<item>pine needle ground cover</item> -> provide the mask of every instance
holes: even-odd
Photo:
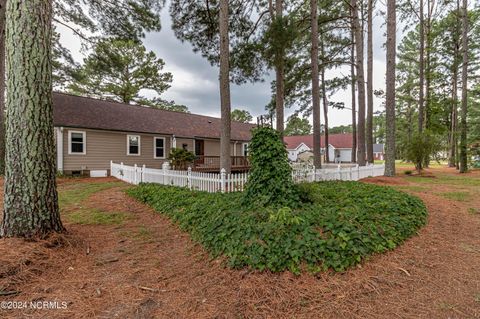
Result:
[[[298,273],[304,270],[315,272],[328,269],[343,271],[375,253],[381,253],[394,248],[413,235],[426,223],[427,213],[425,206],[421,200],[411,195],[386,187],[356,182],[322,182],[298,185],[301,204],[294,208],[282,207],[248,207],[242,205],[243,195],[239,193],[222,194],[191,191],[186,189],[150,184],[144,184],[128,190],[129,195],[151,206],[158,212],[167,215],[207,249],[213,257],[226,257],[229,266],[236,268],[247,267],[260,270],[269,270],[275,272],[287,270]]]

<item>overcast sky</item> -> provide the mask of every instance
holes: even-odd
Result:
[[[171,88],[161,96],[165,99],[173,100],[177,103],[186,105],[192,113],[216,116],[220,117],[220,103],[218,77],[218,67],[213,67],[199,54],[195,54],[188,43],[183,43],[176,38],[172,30],[168,7],[162,11],[162,28],[160,32],[148,34],[144,42],[147,49],[153,51],[166,62],[165,71],[173,73],[173,82]],[[241,86],[231,85],[232,109],[239,108],[248,110],[255,117],[265,113],[265,106],[270,99],[270,78],[263,83],[247,84]],[[384,89],[385,83],[385,52],[383,48],[384,39],[383,16],[376,16],[374,22],[374,89]],[[61,34],[61,40],[64,45],[71,50],[72,54],[76,60],[81,61],[84,56],[80,50],[79,40],[68,29],[57,27]],[[346,110],[329,109],[329,126],[351,124],[351,112]],[[344,102],[348,108],[351,104],[350,88],[334,95],[330,100],[336,102]],[[328,71],[327,77],[331,78],[342,74],[347,75],[350,71],[350,66]],[[375,110],[380,110],[382,101],[374,97]],[[294,110],[286,109],[286,119]]]

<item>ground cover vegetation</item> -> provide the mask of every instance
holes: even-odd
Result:
[[[304,269],[315,272],[328,269],[342,271],[360,262],[370,255],[392,249],[414,234],[426,221],[427,212],[423,202],[414,196],[386,187],[354,182],[324,182],[295,185],[292,180],[285,147],[278,132],[265,126],[254,129],[252,141],[250,145],[251,173],[245,192],[228,194],[199,192],[181,188],[149,184],[144,184],[128,190],[128,194],[170,217],[184,230],[190,233],[193,239],[204,245],[213,257],[226,256],[228,265],[235,268],[248,267],[261,270],[280,271],[289,270],[295,274]]]

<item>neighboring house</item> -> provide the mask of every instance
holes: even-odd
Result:
[[[375,144],[373,145],[374,159],[377,160],[384,160],[384,144]]]
[[[328,149],[329,159],[331,163],[339,162],[346,163],[351,162],[352,149],[353,145],[353,136],[349,133],[342,134],[333,134],[329,135],[329,142]],[[288,152],[288,156],[291,161],[304,161],[309,158],[313,157],[313,135],[306,135],[302,136],[288,136],[284,138]],[[384,144],[373,144],[374,154],[374,160],[384,160]],[[325,136],[321,135],[321,154],[325,154]]]
[[[352,134],[333,134],[329,136],[329,143],[328,148],[329,160],[332,162],[338,161],[343,162],[351,162],[352,142]],[[303,136],[286,136],[284,139],[287,148],[289,159],[292,161],[296,161],[299,159],[299,155],[304,152],[313,152],[313,135],[305,135]],[[325,151],[325,136],[321,135],[321,151],[323,155]]]
[[[110,161],[132,165],[144,165],[150,168],[160,168],[167,159],[171,148],[183,148],[196,154],[194,169],[208,171],[218,170],[219,166],[221,121],[217,118],[187,113],[162,110],[59,93],[53,93],[55,135],[57,148],[57,166],[59,171],[68,174],[87,174],[104,176],[109,174]],[[231,139],[232,170],[243,169],[247,166],[246,156],[251,135],[250,131],[255,125],[236,122],[232,122]]]

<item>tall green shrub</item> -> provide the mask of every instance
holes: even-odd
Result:
[[[437,136],[436,136],[427,130],[422,133],[418,133],[414,134],[409,142],[405,142],[405,151],[406,159],[414,163],[417,171],[422,171],[424,164],[429,162],[432,157],[435,158],[437,154],[441,149],[441,144]]]
[[[251,168],[249,179],[246,185],[244,196],[244,202],[248,204],[254,204],[265,206],[297,206],[299,200],[297,191],[292,179],[292,172],[288,160],[287,152],[280,135],[276,130],[268,127],[257,127],[252,132],[252,140],[249,147]]]

